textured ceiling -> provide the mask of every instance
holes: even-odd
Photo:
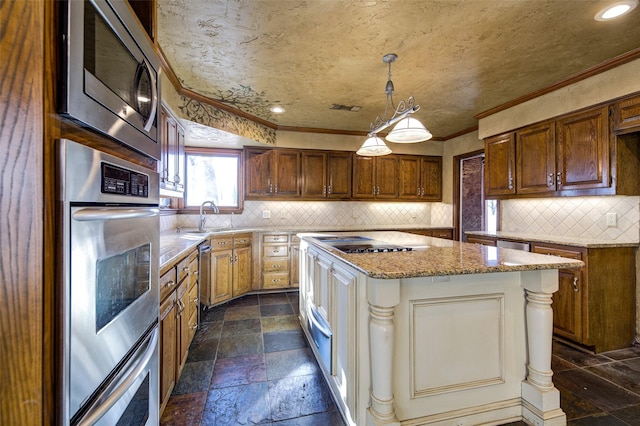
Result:
[[[362,1],[307,0],[158,0],[158,41],[174,71],[184,87],[280,126],[357,131],[367,131],[372,120],[384,112],[387,65],[381,61],[384,54],[392,52],[399,56],[392,69],[396,103],[412,94],[421,109],[416,115],[436,137],[445,137],[476,125],[475,115],[550,85],[621,54],[640,47],[640,8],[614,22],[597,22],[592,17],[608,2],[587,0],[468,0],[414,1],[410,0]],[[332,104],[356,105],[363,108],[358,112],[330,110]],[[275,104],[283,106],[286,112],[277,116],[268,109]]]

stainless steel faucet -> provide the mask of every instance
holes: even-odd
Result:
[[[220,213],[218,208],[213,201],[208,200],[203,202],[200,207],[199,218],[199,226],[198,230],[203,233],[206,220],[206,212],[204,211],[204,207],[209,204],[214,213],[216,214]]]

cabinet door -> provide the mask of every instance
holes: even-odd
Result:
[[[640,130],[640,95],[627,99],[625,99],[615,103],[613,108],[614,124],[614,131],[620,134]]]
[[[557,121],[556,135],[557,139],[557,156],[558,190],[588,189],[595,188],[605,188],[609,186],[609,156],[608,108],[598,108],[597,109],[569,116]]]
[[[351,198],[352,183],[352,154],[349,152],[332,152],[327,155],[327,198]]]
[[[270,195],[270,190],[273,188],[271,180],[272,160],[272,150],[258,149],[247,149],[245,152],[244,166],[245,170],[245,192],[246,196],[260,196],[262,197]]]
[[[188,293],[188,327],[189,331],[188,338],[188,346],[191,343],[195,335],[198,325],[198,314],[199,304],[198,291],[198,287],[197,283],[194,285],[192,285]]]
[[[290,287],[299,287],[299,245],[294,245],[292,244],[290,248]]]
[[[230,250],[212,251],[211,256],[211,274],[212,282],[211,284],[212,304],[220,303],[232,297],[232,281],[233,273],[231,260],[232,260],[233,251],[229,249]]]
[[[300,174],[300,152],[296,150],[275,150],[276,159],[275,176],[272,175],[272,181],[274,185],[272,195],[275,197],[299,197],[301,192],[299,176]]]
[[[442,201],[442,157],[430,157],[428,158],[421,158],[420,163],[420,199],[428,201]]]
[[[169,123],[169,117],[167,112],[163,107],[161,110],[161,135],[160,139],[161,149],[161,157],[157,164],[157,172],[159,173],[160,183],[161,188],[165,188],[169,177],[169,172],[168,167],[169,161],[168,157],[169,151],[168,139]]]
[[[380,199],[396,199],[398,196],[398,164],[397,157],[393,156],[376,157],[376,163],[375,167],[376,171],[376,193],[375,198]]]
[[[175,291],[168,298],[163,301],[160,307],[159,323],[160,329],[160,394],[161,408],[163,409],[167,402],[175,385],[176,381],[177,360],[176,358],[177,352],[176,337],[177,333],[176,308],[176,302]]]
[[[504,195],[512,195],[516,193],[516,188],[514,180],[514,168],[515,164],[514,145],[514,133],[509,133],[485,139],[485,196],[490,197]]]
[[[186,361],[190,342],[189,317],[188,307],[189,303],[188,301],[189,293],[186,288],[189,284],[189,280],[185,278],[176,291],[177,301],[177,312],[176,316],[177,322],[176,326],[177,330],[177,334],[176,338],[177,344],[177,357],[176,378],[179,378]]]
[[[557,292],[553,294],[552,301],[554,333],[566,337],[574,341],[579,342],[583,342],[582,323],[582,293],[582,273],[580,269],[563,269],[559,271],[559,288]]]
[[[355,413],[356,397],[356,357],[357,353],[354,349],[354,343],[356,339],[356,276],[336,265],[331,271],[332,287],[331,327],[333,332],[332,353],[333,361],[331,375],[338,386],[341,398],[349,409],[350,413]]]
[[[421,158],[416,156],[400,156],[398,161],[399,175],[399,179],[398,198],[402,199],[415,200],[419,199],[421,194]]]
[[[175,167],[175,175],[174,180],[177,191],[184,191],[185,177],[185,133],[183,128],[179,125],[177,125],[176,130],[176,149],[177,151],[175,159],[176,162]]]
[[[353,167],[352,196],[356,199],[370,199],[374,198],[375,180],[375,157],[356,156],[354,158]]]
[[[327,154],[323,152],[303,152],[301,159],[302,166],[301,169],[301,194],[303,198],[325,198],[327,195],[327,178],[326,174],[327,168]]]
[[[246,293],[251,290],[252,264],[252,246],[247,246],[245,247],[235,248],[233,256],[233,297]]]
[[[166,171],[165,188],[175,190],[176,186],[175,177],[177,176],[177,172],[176,168],[178,152],[177,129],[177,124],[173,117],[168,112],[164,114],[163,133],[163,138],[167,140],[165,144],[167,149],[166,160],[166,164],[163,163],[163,167]]]
[[[532,126],[516,133],[516,143],[517,163],[516,167],[517,175],[517,194],[554,192],[556,188],[555,151],[555,126],[553,122],[548,122],[540,125]]]

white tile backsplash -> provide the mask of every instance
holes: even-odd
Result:
[[[451,206],[443,203],[386,202],[294,201],[245,201],[243,214],[233,215],[233,227],[260,227],[281,226],[304,227],[327,226],[345,227],[357,225],[387,226],[392,225],[441,226],[451,226]],[[230,227],[231,215],[214,215],[208,214],[206,227]],[[177,215],[177,221],[173,227],[197,227],[198,215]],[[263,211],[269,211],[270,219],[263,219]],[[435,211],[435,224],[432,215]]]
[[[500,203],[501,213],[501,230],[507,232],[517,232],[574,237],[580,237],[627,242],[638,242],[640,237],[640,196],[601,196],[599,197],[579,197],[505,200]],[[607,227],[606,213],[617,213],[617,227]]]

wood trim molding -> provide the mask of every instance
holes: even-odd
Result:
[[[640,58],[640,47],[630,51],[575,74],[572,75],[556,83],[525,95],[474,116],[475,119],[482,119],[530,100],[555,91],[617,67]]]

